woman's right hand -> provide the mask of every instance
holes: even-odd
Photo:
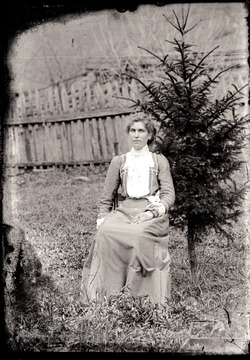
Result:
[[[142,222],[150,220],[154,217],[153,213],[150,211],[147,211],[140,213],[134,217],[133,222],[132,220],[132,224],[140,224]]]

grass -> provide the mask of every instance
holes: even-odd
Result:
[[[17,177],[5,182],[6,191],[12,189],[12,207],[5,206],[5,215],[13,218],[14,223],[25,229],[27,239],[33,246],[43,265],[43,274],[32,287],[25,301],[20,297],[19,309],[17,313],[16,333],[12,345],[13,349],[24,351],[52,351],[89,352],[96,351],[129,352],[133,351],[144,352],[183,352],[182,346],[190,336],[190,323],[205,321],[228,323],[227,312],[233,321],[235,314],[246,311],[246,252],[245,229],[240,222],[232,231],[234,241],[230,243],[211,232],[197,248],[198,266],[195,278],[191,279],[185,234],[174,228],[170,228],[170,252],[172,259],[172,299],[164,306],[156,306],[145,297],[135,298],[125,293],[120,293],[98,304],[94,302],[88,305],[81,303],[79,296],[82,266],[87,255],[95,230],[98,201],[102,189],[105,171],[105,167],[97,168],[74,169],[40,173],[27,173],[22,175],[22,181]],[[235,321],[235,327],[231,326],[231,333],[241,338],[246,328],[240,329]],[[88,176],[91,181],[87,182],[77,179],[80,175]],[[9,199],[6,193],[5,198]]]

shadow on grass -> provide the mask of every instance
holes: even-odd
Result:
[[[52,313],[53,309],[50,305],[50,299],[53,304],[53,299],[58,292],[54,284],[47,275],[41,275],[36,282],[27,287],[19,286],[16,290],[15,302],[12,309],[14,315],[13,319],[14,323],[14,331],[11,335],[7,329],[6,334],[6,352],[27,351],[37,351],[46,350],[51,332],[51,327],[53,327],[53,318]]]

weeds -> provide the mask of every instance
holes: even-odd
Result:
[[[90,352],[94,351],[131,352],[180,352],[182,344],[189,338],[190,324],[195,321],[216,320],[220,319],[226,322],[226,314],[224,308],[244,311],[246,304],[246,268],[245,264],[246,246],[244,229],[240,224],[232,230],[234,242],[229,244],[226,240],[211,233],[206,242],[199,244],[197,248],[198,263],[195,277],[191,278],[185,234],[171,227],[169,248],[172,259],[171,269],[172,279],[172,289],[171,298],[164,307],[152,304],[147,297],[134,297],[124,291],[99,303],[81,304],[80,293],[81,271],[95,232],[95,225],[98,201],[102,189],[105,171],[93,169],[82,170],[58,171],[42,174],[32,173],[23,175],[24,182],[15,193],[15,199],[17,206],[14,222],[25,230],[27,238],[33,246],[43,265],[43,272],[39,281],[35,284],[29,298],[24,301],[19,299],[21,305],[16,314],[16,327],[15,338],[10,348],[25,351],[74,351]],[[76,182],[72,180],[79,175],[89,176],[91,182]]]

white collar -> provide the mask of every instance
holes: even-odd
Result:
[[[138,150],[132,147],[131,152],[130,150],[131,155],[139,156],[141,155],[145,155],[149,153],[149,149],[147,143],[143,148]]]

